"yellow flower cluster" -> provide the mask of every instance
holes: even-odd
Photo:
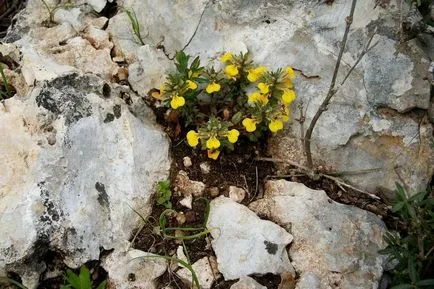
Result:
[[[240,135],[243,134],[253,138],[260,137],[262,132],[266,129],[274,133],[284,129],[284,124],[290,120],[290,106],[296,98],[296,94],[293,88],[293,81],[296,75],[293,68],[289,67],[273,71],[264,66],[255,66],[250,53],[242,53],[235,55],[227,51],[219,58],[225,65],[223,69],[217,70],[212,67],[208,68],[201,67],[199,56],[189,62],[190,56],[181,51],[176,55],[177,67],[177,72],[169,76],[159,91],[155,88],[151,95],[173,110],[180,110],[179,117],[189,125],[196,125],[198,129],[188,131],[186,138],[189,146],[194,147],[200,145],[201,149],[206,150],[209,158],[216,160],[223,149],[232,150]],[[206,93],[211,97],[202,97]],[[249,91],[248,96],[245,91]]]
[[[237,142],[240,132],[236,129],[232,129],[222,133],[218,132],[216,133],[208,133],[202,132],[202,133],[191,130],[186,135],[187,139],[187,143],[192,147],[196,147],[199,143],[199,141],[204,141],[206,147],[208,151],[208,157],[216,160],[220,152],[219,149],[221,146],[221,138],[225,138],[232,144]]]
[[[268,70],[267,67],[263,66],[258,66],[260,67],[253,68],[248,71],[247,79],[251,82],[255,82],[264,75],[264,73]]]

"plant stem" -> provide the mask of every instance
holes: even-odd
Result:
[[[352,0],[350,15],[346,19],[346,27],[342,41],[339,53],[334,71],[329,89],[326,97],[321,105],[317,111],[309,126],[305,136],[304,144],[307,160],[307,165],[311,170],[313,167],[312,157],[311,150],[311,138],[313,130],[318,120],[324,111],[327,110],[327,107],[331,99],[336,92],[335,88],[336,80],[339,71],[340,65],[347,40],[349,32],[353,19],[353,17],[357,0]]]

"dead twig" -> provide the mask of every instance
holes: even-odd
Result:
[[[307,159],[307,164],[309,168],[313,168],[312,156],[311,151],[311,138],[313,130],[319,118],[325,110],[326,110],[331,98],[335,95],[335,85],[341,62],[346,44],[349,32],[352,22],[357,0],[352,0],[350,15],[346,19],[346,28],[345,30],[336,64],[333,74],[331,83],[326,97],[313,118],[306,133],[304,142],[305,146],[305,151]]]
[[[284,163],[295,166],[300,170],[307,176],[313,179],[319,179],[322,177],[329,179],[335,182],[339,187],[344,186],[358,192],[369,196],[374,199],[378,200],[382,199],[377,196],[355,187],[334,176],[324,173],[316,173],[312,170],[308,168],[298,164],[295,162],[288,160],[279,159],[275,158],[269,158],[259,157],[255,159],[257,160],[264,161],[268,161],[278,163]],[[295,175],[277,175],[280,177],[292,177]],[[369,172],[369,170],[362,170],[361,173]],[[350,173],[355,174],[355,171]]]

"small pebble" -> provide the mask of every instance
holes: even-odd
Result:
[[[185,168],[186,166],[186,168],[192,166],[192,162],[190,157],[187,156],[183,158],[183,163]]]
[[[237,186],[230,186],[229,189],[229,198],[230,198],[234,201],[239,203],[243,201],[245,197],[246,193],[244,189],[236,187]]]
[[[190,209],[192,209],[192,199],[193,201],[192,195],[188,195],[188,196],[183,198],[180,202],[181,205]]]
[[[210,163],[204,162],[200,164],[200,168],[202,173],[205,174],[209,174],[211,169],[210,165],[208,164]]]
[[[183,212],[179,212],[177,215],[176,219],[178,224],[181,225],[182,225],[186,222],[186,218]]]

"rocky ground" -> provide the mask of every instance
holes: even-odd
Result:
[[[306,165],[301,139],[328,89],[351,1],[233,1],[72,0],[69,6],[47,1],[52,13],[38,0],[29,0],[25,9],[19,13],[0,47],[6,75],[15,96],[2,100],[0,111],[0,276],[10,276],[29,288],[60,288],[66,268],[76,269],[86,263],[96,284],[107,278],[109,288],[191,288],[192,272],[173,258],[190,263],[202,288],[305,288],[387,288],[389,267],[379,250],[386,246],[382,235],[388,230],[401,230],[400,224],[390,211],[396,182],[402,183],[411,194],[429,188],[434,170],[434,160],[432,76],[428,71],[434,50],[433,31],[421,31],[422,15],[401,1],[358,1],[338,80],[343,78],[357,59],[372,35],[375,47],[366,54],[319,121],[312,138],[315,166],[350,185],[346,186],[326,177],[313,179],[290,164]],[[176,132],[149,94],[150,90],[160,86],[166,74],[174,69],[173,54],[182,49],[210,64],[225,51],[242,52],[251,51],[256,62],[275,68],[292,65],[297,73],[295,84],[298,97],[292,111],[293,121],[283,132],[267,136],[254,144],[242,138],[236,152],[224,154],[215,162],[184,142],[185,131]],[[167,179],[171,182],[173,212],[164,213],[164,206],[157,205],[155,195],[157,182]],[[140,29],[140,39],[133,32],[126,10],[135,12]],[[166,228],[179,228],[162,232],[162,213]]]

